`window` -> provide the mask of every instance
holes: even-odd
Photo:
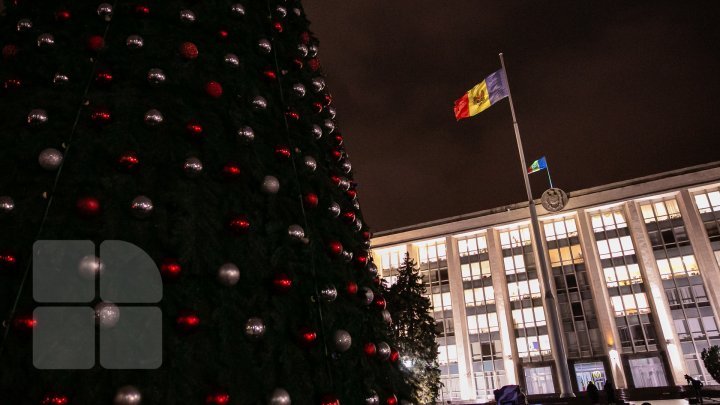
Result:
[[[668,385],[661,359],[658,357],[648,357],[646,358],[641,358],[629,359],[629,363],[635,388],[654,387],[660,387]]]
[[[529,367],[524,369],[526,389],[528,395],[548,394],[554,393],[555,391],[553,383],[553,375],[551,367],[547,366],[545,367]]]
[[[457,349],[456,345],[449,345],[445,346],[438,346],[438,361],[440,365],[446,365],[450,363],[457,363],[458,359],[457,353]]]
[[[491,332],[498,331],[498,321],[496,313],[485,314],[471,315],[467,316],[468,330],[470,334],[487,333]]]
[[[586,391],[588,383],[592,381],[600,391],[603,389],[606,381],[606,375],[603,363],[601,362],[589,362],[585,363],[575,363],[574,366],[577,383],[580,391]]]

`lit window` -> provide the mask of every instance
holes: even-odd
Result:
[[[708,197],[708,195],[703,193],[704,194],[697,194],[694,196],[697,207],[701,214],[703,213],[712,212],[713,210],[710,204]]]

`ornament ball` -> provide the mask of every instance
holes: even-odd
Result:
[[[83,257],[80,261],[78,267],[78,271],[81,277],[86,278],[84,279],[94,280],[98,274],[102,273],[104,266],[100,258],[96,256],[92,255],[88,255]]]
[[[313,209],[317,207],[319,203],[319,198],[316,193],[309,192],[303,196],[303,202],[306,208],[311,209]]]
[[[341,209],[338,203],[334,202],[332,202],[328,208],[329,214],[330,212],[331,217],[335,218],[339,217],[340,213],[341,213]]]
[[[291,405],[291,399],[289,393],[285,389],[281,388],[276,388],[270,395],[268,402],[268,405]]]
[[[76,208],[81,215],[88,217],[97,215],[100,211],[101,208],[99,200],[97,198],[88,196],[89,197],[83,197],[77,200],[76,204]]]
[[[217,277],[219,282],[224,285],[230,287],[235,285],[239,282],[240,278],[240,271],[238,267],[233,263],[228,262],[220,266]]]
[[[239,67],[240,65],[240,60],[238,56],[234,54],[230,53],[229,53],[224,56],[224,61],[228,66],[235,67]]]
[[[197,46],[191,42],[186,42],[180,45],[180,53],[182,57],[188,60],[196,59],[198,57],[199,53]]]
[[[207,83],[206,82],[205,89],[206,92],[210,97],[215,98],[219,98],[221,97],[223,93],[223,89],[221,84],[215,81],[211,81]]]
[[[233,4],[231,7],[231,12],[234,16],[239,17],[240,17],[244,16],[246,12],[244,7],[243,5],[238,3],[239,4]]]
[[[303,228],[299,225],[295,224],[288,226],[288,235],[292,240],[297,241],[302,241],[305,237],[305,232]]]
[[[112,303],[108,302],[99,302],[95,307],[95,312],[96,322],[103,328],[111,328],[115,326],[118,322],[120,318],[120,308],[116,305]]]
[[[258,41],[258,48],[262,54],[268,54],[272,52],[272,46],[270,41],[266,39],[263,38]]]
[[[115,396],[113,401],[113,405],[140,405],[142,401],[142,394],[136,387],[128,385],[120,388],[117,392]]]
[[[88,49],[92,51],[97,52],[101,50],[105,47],[105,41],[103,37],[98,35],[93,35],[88,38],[87,45]]]
[[[364,353],[369,357],[371,357],[375,355],[377,351],[377,349],[374,343],[370,342],[364,344],[363,349]]]
[[[339,256],[342,254],[343,250],[343,245],[338,241],[331,241],[328,245],[329,252],[334,256]]]
[[[38,162],[41,167],[46,170],[50,171],[54,171],[58,169],[62,164],[63,160],[63,154],[59,150],[52,148],[48,148],[41,151],[38,158]]]
[[[255,137],[255,135],[254,131],[251,127],[247,126],[245,126],[238,129],[237,134],[237,140],[243,143],[249,143],[253,141]]]
[[[360,292],[360,300],[363,305],[369,305],[373,302],[374,298],[374,293],[371,289],[367,287],[363,287]]]
[[[351,336],[347,331],[343,330],[336,330],[333,336],[333,342],[335,350],[339,352],[346,352],[350,348],[352,344],[352,340]]]
[[[317,168],[317,163],[315,159],[311,156],[305,156],[304,159],[304,164],[307,169],[312,172],[314,172]]]
[[[126,46],[131,49],[139,49],[143,47],[144,45],[144,40],[141,36],[137,35],[130,35],[126,40]]]
[[[337,299],[338,293],[338,292],[335,286],[331,284],[329,284],[325,286],[320,290],[320,295],[325,302],[329,303],[333,302]]]
[[[326,394],[322,396],[321,401],[321,405],[340,405],[340,401],[339,400],[335,395],[331,394]]]
[[[315,125],[312,126],[311,133],[316,140],[320,139],[322,137],[323,133],[322,128],[318,125],[313,124]]]
[[[255,96],[257,97],[254,97],[251,103],[252,106],[254,110],[261,111],[267,109],[268,103],[266,99],[264,97],[260,96]]]
[[[276,177],[268,175],[269,176],[265,176],[262,182],[261,187],[262,192],[266,194],[277,194],[279,190],[280,186],[279,180]]]
[[[230,229],[237,234],[242,234],[247,232],[250,228],[250,223],[246,216],[242,215],[239,215],[232,218],[229,224]]]
[[[197,177],[201,173],[203,169],[203,165],[201,160],[195,157],[190,157],[185,160],[183,166],[183,170],[188,177],[192,178]]]
[[[285,294],[289,292],[292,288],[293,281],[287,274],[283,273],[279,273],[274,276],[272,281],[273,287],[276,293],[281,294]]]
[[[389,345],[385,342],[381,342],[377,344],[377,349],[378,357],[382,360],[386,360],[390,357],[391,353],[391,349]]]
[[[379,405],[380,403],[380,399],[378,395],[375,391],[370,391],[370,392],[366,398],[365,403],[367,405]]]
[[[166,80],[166,76],[163,70],[158,68],[153,68],[148,71],[147,75],[147,79],[150,84],[156,86],[161,84],[165,82]]]
[[[41,404],[44,405],[69,405],[70,403],[69,399],[66,395],[55,393],[47,393],[43,398]]]
[[[15,208],[15,203],[13,199],[9,196],[0,196],[0,213],[8,213],[12,212]]]
[[[141,219],[149,217],[152,213],[154,209],[153,201],[149,198],[141,195],[136,197],[131,204],[131,211],[135,217]]]
[[[44,33],[44,34],[39,35],[37,39],[37,46],[41,48],[48,48],[54,45],[55,43],[55,39],[53,35],[48,33]]]
[[[252,339],[257,340],[261,339],[265,335],[266,327],[262,319],[257,317],[252,317],[246,322],[245,331],[246,336]]]
[[[31,29],[33,25],[31,20],[29,19],[20,19],[17,24],[16,28],[18,32],[23,32],[27,31]]]
[[[27,123],[32,126],[36,127],[46,123],[48,120],[48,116],[47,112],[43,109],[34,109],[30,111],[27,117]]]
[[[152,127],[160,125],[164,120],[163,114],[159,110],[155,109],[151,109],[145,113],[144,120],[147,125]]]

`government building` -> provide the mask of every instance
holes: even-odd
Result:
[[[421,270],[436,322],[443,387],[439,402],[480,403],[493,399],[493,390],[507,384],[520,384],[529,395],[559,394],[557,350],[565,350],[574,393],[582,392],[591,380],[601,389],[608,380],[618,389],[637,389],[685,385],[685,373],[710,385],[716,384],[705,370],[700,355],[703,349],[720,344],[719,318],[720,304],[720,162],[567,193],[570,201],[560,212],[549,212],[537,205],[545,257],[539,257],[533,246],[527,202],[379,233],[372,240],[372,256],[386,282],[391,284],[407,252]],[[548,309],[538,260],[546,261],[557,306]],[[560,331],[549,330],[548,311],[558,311]],[[552,332],[560,333],[564,348],[553,347]]]

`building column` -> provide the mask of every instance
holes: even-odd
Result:
[[[503,363],[508,384],[513,385],[519,385],[518,369],[516,366],[516,361],[520,364],[520,360],[515,343],[516,338],[515,333],[514,324],[512,320],[511,307],[507,290],[507,282],[499,236],[496,230],[491,228],[487,230],[487,243],[490,267],[492,278],[498,324],[501,338]]]
[[[635,251],[644,274],[647,286],[646,290],[655,320],[660,327],[661,334],[658,338],[658,344],[667,354],[671,370],[670,381],[676,385],[685,385],[686,366],[679,347],[679,339],[674,327],[669,305],[662,281],[643,219],[634,200],[623,203],[628,216],[627,222],[634,241]]]
[[[693,199],[688,190],[682,190],[678,195],[677,201],[681,214],[684,219],[685,228],[692,246],[695,258],[699,268],[705,286],[720,286],[720,267],[715,259],[715,255],[705,230],[704,225],[699,213],[694,204]],[[715,314],[720,314],[720,288],[705,288],[709,298]]]
[[[625,371],[619,354],[622,350],[620,343],[620,339],[615,320],[613,306],[608,291],[603,269],[599,259],[599,255],[590,223],[590,216],[583,210],[578,210],[577,215],[577,222],[581,247],[584,254],[584,260],[595,306],[596,316],[604,341],[604,351],[610,362],[612,380],[617,389],[624,389],[628,387]]]
[[[448,236],[445,241],[446,247],[448,271],[448,275],[450,286],[453,320],[458,361],[458,371],[460,383],[461,399],[467,400],[476,398],[476,392],[472,364],[472,354],[470,349],[469,334],[468,332],[463,283],[457,243],[453,237]]]

